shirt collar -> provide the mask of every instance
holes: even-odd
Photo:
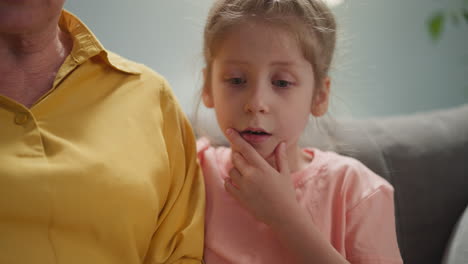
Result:
[[[73,14],[66,10],[63,10],[59,21],[59,26],[64,30],[70,33],[70,34],[73,39],[73,47],[70,56],[75,63],[79,65],[96,56],[98,56],[107,64],[113,68],[120,71],[131,74],[140,74],[141,70],[137,67],[126,60],[106,50],[89,28]]]

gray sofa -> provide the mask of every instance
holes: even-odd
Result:
[[[398,242],[404,262],[408,264],[468,264],[468,212],[462,222],[461,217],[468,204],[468,104],[455,108],[402,116],[363,120],[338,120],[330,127],[330,122],[318,123],[320,129],[311,129],[303,139],[303,144],[333,150],[343,154],[355,157],[377,173],[388,180],[395,188],[395,200]],[[221,144],[225,143],[220,135],[213,118],[201,120],[197,127],[203,127],[214,140]],[[320,130],[326,130],[332,137],[327,137]]]

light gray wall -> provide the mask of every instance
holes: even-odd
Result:
[[[338,50],[332,75],[334,93],[331,112],[336,116],[364,117],[393,115],[449,107],[468,102],[468,24],[462,23],[457,29],[448,24],[441,40],[437,43],[432,42],[426,31],[425,24],[427,17],[436,9],[447,4],[451,1],[401,0],[345,0],[345,4],[334,9],[340,26]],[[68,10],[78,15],[93,31],[107,48],[128,58],[145,64],[164,75],[170,82],[184,110],[188,113],[192,111],[195,96],[201,84],[200,73],[202,65],[201,47],[203,25],[211,0],[144,0],[136,1],[114,0],[68,0],[65,6]]]
[[[457,0],[355,0],[348,2],[336,10],[344,37],[340,43],[336,74],[338,95],[349,106],[345,110],[350,110],[355,115],[361,116],[401,114],[453,106],[468,102],[468,27],[466,22],[456,29],[448,24],[439,42],[435,44],[430,38],[426,29],[426,21],[433,11]]]

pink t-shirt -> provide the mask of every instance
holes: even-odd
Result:
[[[357,160],[330,152],[324,152],[317,149],[307,148],[303,150],[314,156],[313,160],[306,168],[291,175],[296,192],[297,201],[310,217],[310,223],[315,226],[332,245],[339,252],[351,263],[367,263],[371,264],[402,263],[396,238],[393,196],[393,188],[388,182],[374,173]],[[207,264],[237,263],[242,264],[277,264],[294,263],[294,257],[277,239],[269,227],[255,219],[231,196],[224,190],[224,179],[228,177],[228,172],[231,167],[231,148],[221,147],[213,148],[207,139],[203,138],[197,142],[198,156],[204,174],[206,186],[206,223],[204,259]]]

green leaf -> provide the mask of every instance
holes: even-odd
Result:
[[[431,16],[427,22],[428,31],[433,40],[437,40],[440,38],[443,28],[444,19],[444,15],[443,12],[439,12]]]

